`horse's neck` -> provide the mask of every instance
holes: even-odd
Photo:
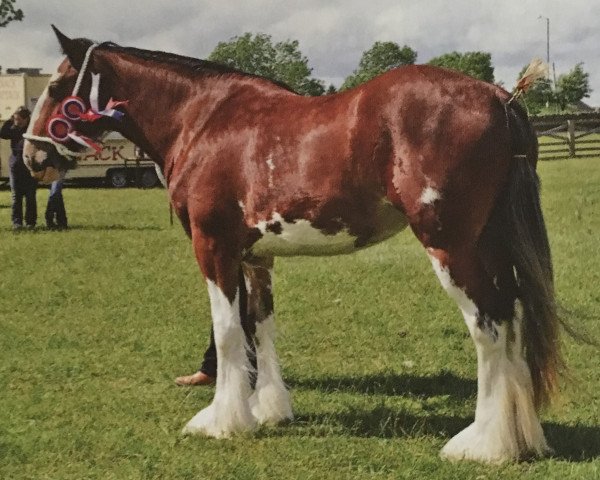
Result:
[[[174,150],[183,148],[184,138],[187,134],[186,129],[193,124],[194,128],[200,128],[204,118],[208,117],[227,93],[224,89],[213,88],[214,79],[191,78],[183,74],[178,74],[171,67],[159,64],[149,67],[137,62],[119,62],[115,68],[118,78],[123,79],[115,87],[115,100],[129,100],[128,111],[128,120],[122,133],[148,152],[159,165],[163,168],[170,157],[174,156]]]

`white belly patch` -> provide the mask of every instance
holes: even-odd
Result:
[[[374,230],[371,238],[363,239],[357,247],[357,236],[349,233],[348,229],[344,228],[335,234],[327,234],[312,226],[310,222],[304,219],[299,219],[289,223],[277,212],[273,213],[270,220],[258,222],[255,226],[263,235],[252,247],[252,252],[258,256],[266,255],[285,256],[321,256],[351,253],[389,238],[406,227],[407,223],[406,217],[388,202],[382,202],[372,220]]]
[[[350,253],[356,250],[355,243],[357,237],[349,234],[346,229],[332,235],[325,234],[311,225],[309,221],[302,219],[296,220],[292,223],[286,222],[279,213],[274,213],[271,220],[259,222],[255,227],[259,229],[263,236],[253,245],[252,252],[256,255],[271,255],[286,256],[305,255],[314,256]],[[272,231],[268,228],[277,226]]]

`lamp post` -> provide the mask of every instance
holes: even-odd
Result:
[[[554,65],[552,65],[553,74],[554,80],[551,84],[550,67],[550,21],[549,17],[541,15],[537,19],[546,19],[546,52],[547,64],[548,68],[547,79],[551,86],[552,87],[553,84],[555,89],[556,85],[556,77],[554,67]],[[550,97],[546,101],[546,108],[550,108]]]
[[[547,63],[549,67],[550,65],[550,19],[547,17],[541,15],[537,18],[540,19],[545,19],[546,21],[546,39]],[[548,80],[550,80],[550,73],[548,70]]]

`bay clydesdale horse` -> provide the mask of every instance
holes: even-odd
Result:
[[[493,462],[544,454],[548,448],[537,413],[556,388],[560,359],[551,256],[539,199],[536,138],[525,113],[504,89],[448,70],[426,66],[410,66],[390,71],[354,89],[329,96],[303,97],[275,82],[206,61],[165,53],[69,38],[54,29],[66,56],[37,105],[26,136],[25,159],[34,176],[51,180],[62,167],[60,154],[75,157],[109,131],[118,131],[151,155],[166,179],[171,202],[192,242],[198,263],[207,282],[218,358],[218,378],[213,402],[190,420],[183,431],[221,437],[293,417],[290,399],[282,379],[274,344],[274,324],[271,276],[274,255],[329,255],[349,253],[383,240],[409,226],[424,247],[445,290],[458,304],[476,347],[478,364],[478,396],[474,422],[446,443],[442,456]],[[251,387],[245,337],[240,316],[255,323],[258,367],[255,388]]]

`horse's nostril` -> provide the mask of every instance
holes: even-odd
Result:
[[[27,158],[25,155],[23,159],[25,164],[32,172],[38,172],[44,170],[45,166],[39,163],[35,162],[34,162],[32,158],[27,156]]]

